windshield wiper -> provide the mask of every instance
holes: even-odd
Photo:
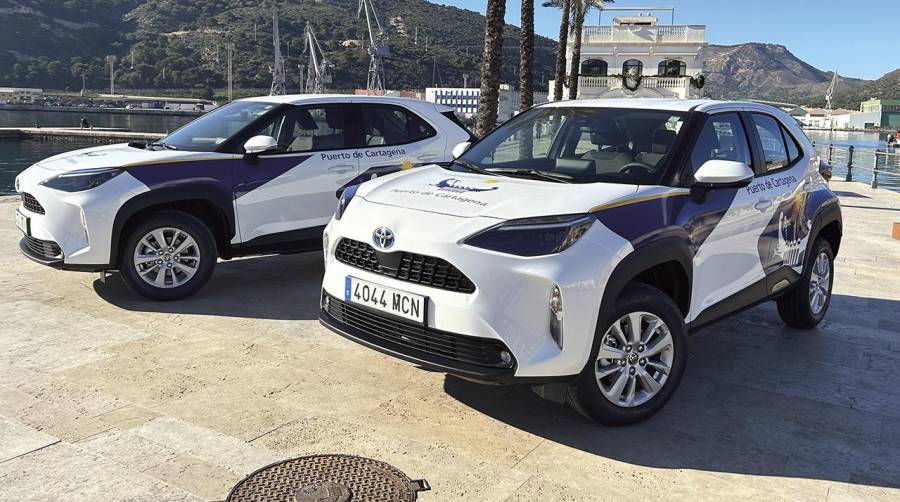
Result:
[[[518,168],[488,168],[487,171],[491,173],[496,173],[510,175],[528,175],[560,183],[571,183],[576,179],[568,174],[542,171],[536,169]]]
[[[160,147],[171,150],[177,150],[177,147],[174,146],[160,141],[157,142],[151,142],[147,144],[148,149],[149,148],[156,147]]]
[[[502,176],[509,176],[502,173],[496,173],[492,172],[468,162],[459,159],[455,159],[450,165],[457,164],[473,172],[489,176],[494,176],[492,175],[498,174]]]

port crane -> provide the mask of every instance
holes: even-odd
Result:
[[[286,92],[285,85],[286,79],[284,63],[283,59],[281,55],[278,16],[276,1],[272,1],[273,28],[274,60],[273,73],[273,80],[270,91],[270,95],[284,95]]]
[[[378,19],[372,0],[360,0],[358,10],[357,19],[360,19],[364,11],[366,20],[369,40],[368,53],[370,57],[370,63],[367,81],[367,94],[383,94],[385,90],[385,83],[384,70],[382,58],[390,55],[390,51],[387,43],[387,37]],[[373,19],[376,28],[373,30]]]
[[[307,22],[305,29],[305,37],[304,54],[309,53],[309,61],[307,71],[307,77],[305,87],[305,92],[312,94],[320,94],[324,92],[328,84],[332,84],[332,79],[331,70],[333,66],[326,58],[309,22]]]
[[[837,71],[833,71],[833,77],[829,86],[826,91],[825,97],[826,103],[826,112],[830,128],[834,128],[832,117],[833,109],[833,97],[835,89],[838,79],[838,75]]]

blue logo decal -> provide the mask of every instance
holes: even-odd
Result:
[[[478,188],[462,185],[458,179],[451,178],[449,179],[443,180],[433,186],[435,186],[441,190],[456,192],[481,192],[497,190],[500,187]]]
[[[345,279],[345,284],[344,297],[346,302],[349,302],[351,298],[352,280],[350,276],[346,276]]]

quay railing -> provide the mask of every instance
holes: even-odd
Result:
[[[881,185],[886,185],[895,190],[900,190],[900,148],[882,149],[876,149],[858,148],[852,145],[847,147],[837,146],[830,144],[816,144],[814,141],[813,145],[822,160],[832,166],[833,176],[842,177],[847,181],[856,181],[868,183],[873,188],[877,188]]]

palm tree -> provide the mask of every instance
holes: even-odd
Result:
[[[605,3],[612,3],[614,0],[569,0],[572,2],[571,13],[571,22],[574,35],[573,46],[573,50],[569,75],[569,99],[576,99],[578,92],[582,38],[583,27],[586,14],[592,8],[602,8]]]
[[[520,111],[526,110],[532,106],[534,93],[533,88],[534,44],[534,0],[521,0],[520,58],[519,106]]]
[[[502,66],[502,51],[505,9],[505,0],[487,0],[485,38],[481,74],[480,96],[476,132],[477,136],[483,136],[495,127],[497,120],[499,97],[499,88]]]
[[[562,99],[563,91],[563,86],[565,82],[566,72],[566,53],[568,40],[569,26],[569,22],[571,11],[571,4],[573,0],[549,0],[542,3],[543,7],[556,7],[562,9],[559,37],[559,42],[556,55],[554,81],[553,98],[556,102]]]

